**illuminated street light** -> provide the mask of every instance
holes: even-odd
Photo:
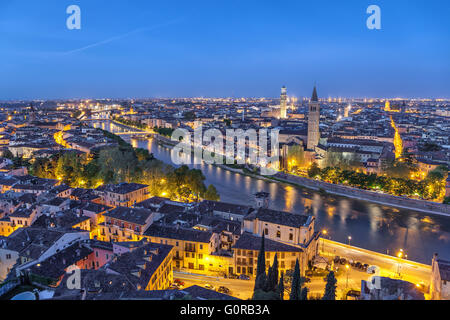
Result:
[[[349,245],[349,247],[352,239],[352,237],[350,236],[348,236]]]
[[[348,272],[350,267],[347,263],[345,266],[347,275],[346,284],[346,288],[348,288]]]
[[[328,232],[325,228],[322,232],[323,235],[322,240],[322,253],[324,253],[324,238],[327,234]]]

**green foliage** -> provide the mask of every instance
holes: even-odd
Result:
[[[254,291],[253,300],[280,300],[280,297],[278,293],[274,291],[264,291],[260,289]]]
[[[147,125],[144,124],[139,121],[130,120],[120,117],[113,117],[113,120],[122,124],[144,130],[148,129]]]
[[[7,148],[4,152],[3,150],[2,157],[12,160],[14,157],[13,153],[8,149]]]
[[[258,257],[257,266],[257,270],[254,289],[253,300],[278,300],[282,299],[284,289],[282,288],[283,284],[279,285],[278,273],[278,262],[277,255],[275,255],[273,266],[269,267],[269,273],[266,275],[265,256],[265,238],[264,233],[261,240],[261,246]]]
[[[206,191],[203,196],[203,199],[207,200],[216,201],[220,201],[220,196],[215,187],[213,186],[215,185],[209,185]]]
[[[327,278],[325,290],[322,300],[336,300],[336,296],[337,282],[333,271],[332,271],[328,274]]]
[[[320,175],[321,171],[319,167],[315,161],[308,170],[308,174],[309,178],[314,178],[319,175]]]
[[[285,287],[284,286],[284,275],[282,272],[278,283],[278,285],[277,292],[279,296],[279,300],[284,300]]]
[[[155,126],[154,131],[161,135],[166,137],[171,138],[173,133],[175,130],[171,128],[164,128],[156,127]]]
[[[73,187],[94,188],[102,184],[128,182],[140,183],[149,185],[150,193],[156,196],[162,196],[181,201],[198,201],[204,198],[212,200],[219,200],[220,196],[214,186],[210,185],[207,189],[204,183],[205,177],[199,169],[190,169],[186,166],[175,168],[156,159],[145,149],[135,149],[129,144],[118,138],[119,146],[101,149],[89,157],[72,152],[61,153],[49,159],[35,159],[30,169],[30,173],[39,177],[59,180]]]
[[[445,198],[443,203],[446,204],[450,205],[450,197],[447,197]]]
[[[302,286],[300,270],[299,260],[297,259],[292,279],[290,295],[290,300],[301,300],[301,292]]]
[[[254,292],[255,291],[259,290],[263,290],[265,286],[266,279],[265,252],[265,236],[263,232],[261,240],[261,245],[258,256],[257,265],[255,284]]]
[[[321,169],[313,164],[308,173],[309,177],[312,178],[319,176],[321,180],[335,184],[343,184],[365,190],[379,190],[385,193],[399,196],[420,197],[427,200],[442,199],[442,195],[445,188],[445,183],[446,171],[441,168],[430,173],[426,180],[420,181],[402,178],[395,178],[394,174],[386,176],[380,176],[376,174],[347,170],[337,167],[329,167]]]

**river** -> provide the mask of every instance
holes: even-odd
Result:
[[[333,195],[322,195],[316,191],[294,187],[286,184],[264,181],[228,171],[212,165],[203,164],[191,166],[202,170],[208,184],[213,184],[221,195],[221,201],[246,205],[254,205],[253,194],[260,191],[270,192],[270,205],[272,209],[298,213],[308,212],[316,216],[316,229],[321,230],[325,229],[332,240],[348,243],[351,236],[350,244],[356,246],[375,251],[392,255],[396,255],[402,248],[409,260],[430,264],[434,253],[438,253],[441,258],[450,260],[450,218],[442,217],[409,210],[401,209]],[[147,141],[131,139],[131,136],[121,136],[135,147],[148,149],[157,158],[172,165],[171,156],[171,149],[160,145],[152,138]],[[125,132],[123,128],[107,121],[92,122],[92,125],[114,133]]]

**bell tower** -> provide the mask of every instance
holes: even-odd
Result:
[[[316,88],[315,86],[314,88],[311,100],[309,104],[308,119],[308,128],[307,145],[307,149],[313,152],[318,145],[320,137],[319,125],[320,121],[320,106]]]

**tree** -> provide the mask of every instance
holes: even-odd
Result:
[[[265,246],[264,248],[265,237],[263,233],[261,246],[260,251],[258,257],[257,270],[257,274],[255,282],[255,287],[253,296],[253,300],[280,300],[281,295],[280,291],[281,289],[279,285],[278,276],[278,264],[277,255],[275,255],[274,262],[270,268],[269,266],[269,272],[266,276],[265,261]]]
[[[308,300],[308,289],[307,287],[303,287],[303,289],[301,291],[301,300]]]
[[[300,267],[298,258],[297,258],[295,267],[291,286],[290,299],[291,300],[301,300],[301,282]]]
[[[324,300],[336,300],[336,295],[337,281],[336,279],[333,271],[330,271],[330,272],[327,277],[327,281],[323,298],[321,299]]]
[[[13,153],[8,149],[7,148],[4,152],[3,150],[2,157],[9,159],[13,159],[14,157]]]
[[[319,167],[315,161],[308,170],[308,174],[309,178],[314,178],[322,173]]]
[[[213,184],[209,185],[203,197],[204,200],[219,201],[220,201],[220,196],[218,193],[216,188],[215,188]]]
[[[279,274],[278,269],[278,263],[277,254],[275,254],[273,265],[269,269],[268,277],[267,278],[266,291],[272,291],[276,292],[278,287],[278,278]]]
[[[262,290],[264,289],[267,276],[266,277],[265,254],[265,236],[263,232],[261,240],[261,245],[258,256],[257,265],[255,284],[254,291],[258,290]]]
[[[284,285],[284,276],[282,272],[279,281],[277,291],[279,295],[280,299],[280,300],[284,300],[284,294],[285,290]]]

